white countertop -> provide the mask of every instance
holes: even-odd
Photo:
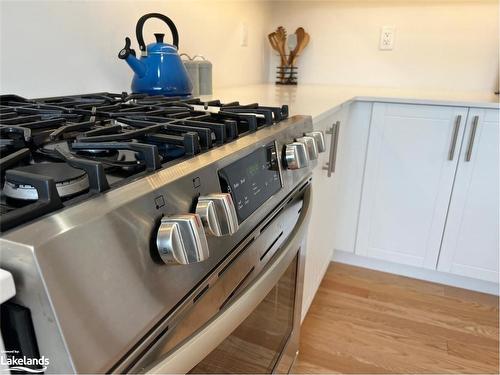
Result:
[[[474,92],[419,90],[348,86],[311,85],[286,86],[271,84],[252,85],[215,89],[212,98],[227,102],[237,100],[244,104],[257,102],[263,105],[276,106],[288,104],[290,108],[290,115],[311,115],[314,119],[318,120],[337,110],[340,106],[353,100],[364,101],[392,102],[414,104],[446,105],[453,106],[491,108],[499,108],[499,97],[490,92]],[[204,100],[211,97],[204,96]]]

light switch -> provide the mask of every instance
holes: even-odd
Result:
[[[395,31],[395,27],[393,26],[383,26],[381,29],[379,48],[381,50],[393,50],[394,46]]]

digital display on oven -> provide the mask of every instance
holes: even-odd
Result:
[[[274,142],[266,145],[237,161],[219,170],[219,175],[222,191],[231,193],[235,205],[239,223],[243,221],[272,196],[282,188],[281,184],[277,151]]]

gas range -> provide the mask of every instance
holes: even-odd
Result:
[[[311,116],[288,116],[288,106],[279,107],[138,95],[104,93],[29,100],[10,95],[0,97],[1,207],[0,267],[12,273],[16,286],[16,296],[1,307],[2,333],[6,347],[21,357],[49,359],[48,373],[155,372],[221,372],[220,355],[228,365],[247,365],[252,361],[237,361],[230,356],[233,332],[238,332],[239,352],[249,351],[249,358],[260,358],[249,367],[236,367],[226,371],[252,373],[287,371],[297,349],[304,257],[304,242],[310,211],[310,185],[318,153],[325,150],[323,133],[314,131]]]
[[[0,96],[0,162],[2,166],[1,181],[3,188],[1,198],[1,230],[4,231],[109,189],[237,139],[288,118],[288,107],[264,107],[256,103],[243,105],[238,102],[222,103],[218,100],[203,102],[199,99],[187,99],[139,94],[127,94],[97,93],[91,94],[29,100],[13,95]]]

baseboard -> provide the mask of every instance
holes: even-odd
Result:
[[[404,265],[394,263],[378,259],[361,256],[337,250],[333,252],[332,259],[333,261],[394,274],[427,281],[448,285],[494,295],[500,295],[499,284],[450,274],[434,270],[425,269]]]

